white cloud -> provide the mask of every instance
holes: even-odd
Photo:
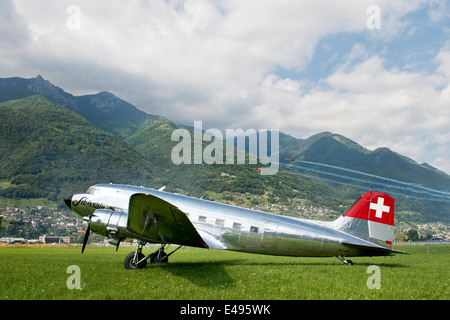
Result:
[[[285,132],[301,137],[322,131],[333,131],[343,134],[368,147],[386,146],[417,159],[427,159],[427,146],[432,143],[448,147],[449,110],[450,50],[444,46],[435,59],[438,69],[435,75],[418,72],[407,72],[399,66],[386,68],[383,53],[401,37],[413,37],[420,27],[404,17],[427,6],[427,1],[350,0],[342,1],[286,1],[234,0],[222,1],[192,0],[142,0],[50,1],[16,0],[2,2],[0,14],[4,22],[0,22],[0,71],[3,76],[22,76],[33,77],[39,74],[74,94],[108,90],[150,113],[163,115],[179,123],[192,124],[194,120],[204,120],[204,126],[222,128],[278,128]],[[337,61],[331,73],[316,83],[306,79],[292,79],[276,74],[280,68],[301,73],[311,63],[321,39],[343,33],[358,35],[358,39],[342,61]],[[368,5],[380,6],[381,30],[367,30]],[[69,5],[80,6],[80,28],[72,30],[67,27]],[[433,2],[427,12],[430,21],[442,21],[438,4]],[[450,160],[450,154],[432,153],[436,163],[443,163],[442,159]]]
[[[90,64],[101,65],[158,80],[167,85],[174,83],[223,86],[224,82],[238,82],[248,80],[253,84],[261,80],[261,76],[277,67],[303,69],[313,53],[319,38],[330,33],[361,31],[365,29],[367,16],[366,9],[371,1],[342,1],[338,3],[331,1],[306,2],[278,1],[233,1],[215,2],[203,0],[194,0],[173,2],[157,1],[128,1],[126,5],[121,1],[77,1],[81,11],[81,29],[69,31],[65,24],[69,16],[65,10],[73,1],[48,1],[16,0],[16,7],[26,18],[34,40],[30,48],[54,57],[68,59],[76,62],[86,58]],[[396,14],[398,5],[385,4],[386,17],[390,20],[399,20]]]
[[[425,159],[432,162],[433,157],[449,159],[448,147],[450,142],[448,131],[450,123],[450,102],[448,82],[450,78],[418,73],[410,73],[395,69],[386,70],[380,57],[373,56],[348,70],[339,70],[305,93],[302,93],[302,83],[268,76],[262,87],[264,100],[260,104],[262,114],[271,114],[270,120],[259,116],[258,121],[267,123],[268,127],[273,115],[279,127],[298,136],[307,136],[312,133],[320,132],[324,129],[343,134],[371,149],[382,146],[387,146],[398,152],[416,159]],[[431,144],[445,146],[430,153],[428,146]]]
[[[432,22],[438,22],[445,18],[449,19],[450,15],[448,8],[448,1],[446,0],[445,1],[439,0],[431,0],[429,4],[430,4],[430,9],[428,10],[428,14]]]

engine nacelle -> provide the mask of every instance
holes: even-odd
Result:
[[[106,209],[97,209],[92,216],[90,224],[91,230],[100,235],[107,236],[111,240],[116,243],[121,237],[125,237],[127,232],[126,233],[127,214],[121,211],[117,211]]]

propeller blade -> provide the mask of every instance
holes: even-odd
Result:
[[[117,243],[116,248],[116,253],[118,250],[119,246],[122,239],[121,237]]]
[[[82,249],[81,253],[83,253],[87,243],[90,233],[90,222],[89,220],[88,224],[85,234],[85,236],[83,242]]]
[[[87,221],[87,228],[85,234],[85,236],[83,242],[82,249],[81,253],[83,253],[85,249],[90,233],[90,226],[92,215],[93,214],[90,214],[88,205],[86,202],[86,212],[89,216],[88,220]]]

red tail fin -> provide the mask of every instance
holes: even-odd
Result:
[[[349,210],[347,210],[343,216],[343,221],[340,221],[338,228],[346,232],[373,242],[392,245],[394,234],[394,220],[395,202],[393,198],[383,193],[370,191],[362,195]],[[354,219],[365,220],[363,221],[351,221]]]
[[[344,214],[344,216],[356,218],[375,222],[389,225],[394,226],[394,210],[395,212],[394,202],[395,202],[393,198],[383,193],[379,192],[374,192],[370,191],[362,195],[358,201]]]

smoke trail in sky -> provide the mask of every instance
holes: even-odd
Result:
[[[323,181],[346,186],[359,189],[367,190],[368,188],[362,185],[358,185],[350,183],[343,182],[316,176],[294,172],[282,171],[278,171],[281,173],[292,175],[300,176],[308,178],[315,179]],[[450,198],[446,199],[444,198],[440,199],[425,197],[412,196],[404,193],[392,191],[388,192],[393,195],[397,195],[405,197],[412,199],[419,200],[435,201],[444,202],[450,202]],[[387,186],[385,187],[389,188],[392,186]]]
[[[425,187],[414,183],[410,183],[366,173],[358,171],[325,164],[306,161],[296,161],[311,165],[315,165],[333,169],[339,170],[356,175],[360,175],[360,177],[335,173],[305,166],[301,166],[291,163],[278,163],[284,166],[306,171],[320,175],[324,175],[346,180],[349,180],[351,183],[329,179],[315,175],[295,172],[279,171],[283,173],[317,179],[319,180],[361,189],[368,189],[377,186],[389,190],[389,193],[407,197],[419,200],[439,201],[450,202],[450,193]],[[421,196],[409,194],[410,193],[420,194]],[[369,177],[374,179],[365,179],[362,177]],[[389,189],[399,190],[397,191],[393,191]],[[362,183],[359,185],[354,183]]]
[[[362,175],[375,178],[400,184],[405,185],[406,185],[425,190],[435,193],[439,193],[447,195],[450,195],[450,193],[438,190],[433,189],[414,183],[401,181],[394,179],[384,177],[359,171],[349,169],[332,165],[325,164],[321,163],[307,161],[301,160],[296,160],[296,161],[312,165],[316,165],[331,168],[348,172]],[[286,165],[286,163],[282,163],[280,164]]]
[[[323,181],[335,183],[341,185],[367,190],[367,188],[366,187],[361,185],[357,185],[349,183],[338,181],[333,180],[316,176],[309,175],[296,172],[280,171],[278,172],[292,175],[300,176],[308,178],[315,179]]]

